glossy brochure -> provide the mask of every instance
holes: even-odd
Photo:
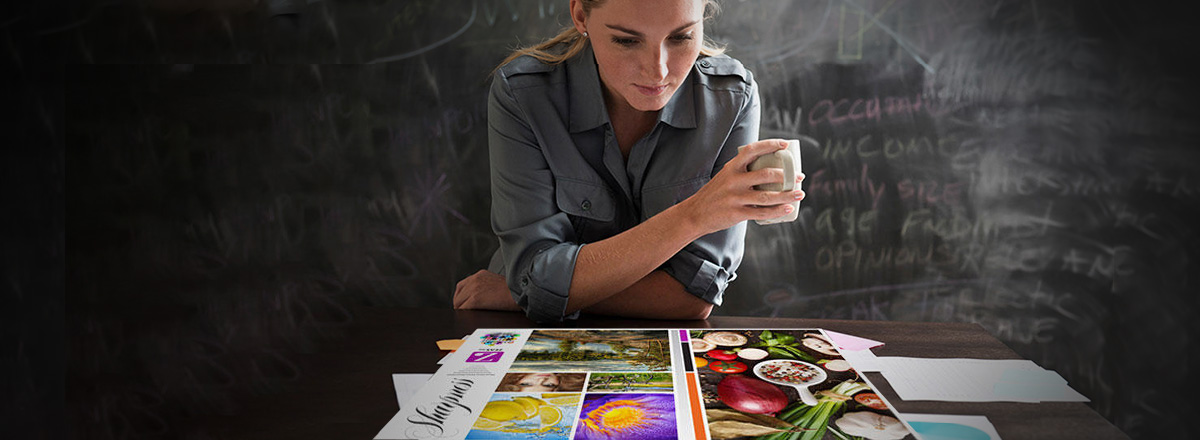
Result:
[[[637,439],[728,439],[803,440],[853,438],[876,439],[914,439],[912,432],[864,377],[855,371],[821,329],[479,329],[467,338],[461,348],[423,385],[380,432],[376,439],[562,439],[595,440]]]

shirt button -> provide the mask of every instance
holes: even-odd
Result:
[[[590,201],[591,200],[584,200],[581,204],[581,209],[584,211],[589,211],[592,205]]]
[[[528,277],[522,277],[520,281],[521,286],[523,287],[527,287],[529,283],[529,281]]]
[[[707,68],[711,67],[711,63],[707,60],[701,60],[699,64],[701,66],[699,67]]]

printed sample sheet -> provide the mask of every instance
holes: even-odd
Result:
[[[660,329],[479,329],[467,338],[461,348],[423,385],[375,438],[380,439],[548,439],[595,440],[640,439],[727,439],[802,440],[854,438],[873,439],[915,439],[911,431],[863,376],[857,374],[821,329],[724,329],[702,330]]]

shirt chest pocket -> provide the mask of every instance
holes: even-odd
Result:
[[[686,181],[657,187],[643,191],[642,198],[642,222],[651,217],[684,200],[694,194],[711,179],[705,177],[700,177]]]
[[[584,217],[597,221],[610,222],[615,219],[616,209],[614,198],[606,186],[560,178],[556,181],[556,202],[560,210],[570,215]]]
[[[606,186],[575,180],[560,178],[556,182],[556,203],[560,210],[568,214],[578,239],[582,241],[590,241],[593,230],[598,226],[612,223],[616,217],[616,202],[614,196]]]

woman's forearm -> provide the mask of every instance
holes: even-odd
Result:
[[[748,171],[747,167],[754,158],[786,148],[788,142],[780,140],[764,140],[751,143],[738,150],[738,155],[724,164],[719,172],[693,195],[632,228],[607,239],[584,245],[578,253],[568,294],[566,314],[588,308],[628,288],[644,278],[691,242],[711,232],[723,230],[748,219],[760,220],[780,217],[795,210],[791,203],[804,197],[803,191],[755,191],[754,185],[782,181],[784,174],[778,167]]]
[[[615,236],[581,247],[577,258],[569,293],[567,314],[590,307],[631,287],[664,263],[691,242],[704,235],[702,229],[696,225],[688,211],[689,207],[686,202],[677,204],[642,223]]]
[[[681,283],[663,270],[655,270],[629,287],[585,309],[586,313],[637,318],[683,320],[706,319],[712,310],[713,305],[687,292]]]

